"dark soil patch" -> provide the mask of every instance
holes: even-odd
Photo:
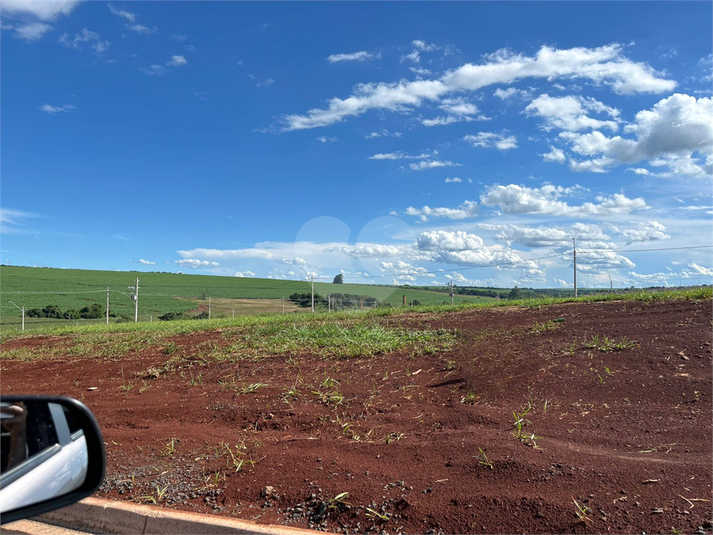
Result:
[[[366,359],[324,360],[312,355],[251,357],[233,362],[207,363],[193,354],[202,343],[229,344],[220,331],[172,337],[175,353],[165,354],[166,341],[112,361],[52,359],[34,362],[2,361],[2,391],[14,393],[61,394],[82,399],[97,416],[107,445],[108,475],[100,496],[122,500],[155,501],[162,506],[338,532],[471,533],[662,533],[711,531],[712,417],[711,302],[673,301],[560,305],[538,309],[487,309],[435,315],[416,314],[382,319],[391,326],[457,330],[457,344],[448,352],[414,357],[405,352]],[[67,343],[67,339],[16,340],[6,345],[16,347]],[[519,441],[514,435],[515,411],[524,421]]]

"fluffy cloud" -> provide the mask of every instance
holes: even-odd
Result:
[[[445,111],[448,115],[431,119],[424,119],[420,122],[426,126],[444,125],[462,121],[489,120],[491,119],[479,113],[478,107],[474,104],[463,98],[451,98],[442,100],[439,108]]]
[[[368,159],[377,160],[389,160],[412,159],[425,159],[437,154],[437,152],[432,153],[423,153],[419,155],[410,155],[403,152],[398,151],[391,153],[379,153],[372,156]]]
[[[280,263],[288,265],[297,265],[302,266],[307,264],[307,263],[304,259],[299,257],[294,257],[296,258],[281,258]]]
[[[646,274],[640,274],[633,271],[628,273],[634,280],[638,282],[663,284],[667,286],[671,284],[670,281],[673,279],[690,279],[713,277],[713,269],[707,268],[691,262],[687,267],[682,269],[680,273],[673,272],[663,273],[662,272]]]
[[[431,160],[424,160],[417,163],[413,163],[409,164],[410,169],[417,171],[420,171],[428,169],[443,167],[458,167],[462,165],[451,161]]]
[[[469,279],[457,271],[449,274],[444,274],[444,277],[448,280],[452,280],[454,284],[463,286],[467,286],[486,287],[495,285],[495,281],[492,279],[483,280],[479,279]]]
[[[479,132],[475,135],[466,135],[463,139],[474,147],[493,147],[503,151],[518,147],[516,139],[514,135],[510,136],[506,136],[502,134],[498,134],[491,132]]]
[[[516,225],[492,225],[484,224],[479,227],[488,230],[497,230],[496,239],[506,242],[508,246],[515,243],[530,247],[549,247],[562,244],[571,240],[572,234],[560,229],[556,228],[540,226],[535,228],[531,227],[524,227]]]
[[[574,131],[589,129],[599,129],[606,128],[612,131],[618,130],[618,124],[616,120],[601,120],[588,117],[587,112],[603,113],[614,118],[618,118],[619,114],[618,110],[611,108],[592,98],[586,98],[579,96],[551,97],[544,93],[531,102],[525,109],[526,114],[544,118],[543,130],[548,131],[555,129]]]
[[[248,270],[244,271],[241,271],[235,272],[232,274],[236,277],[241,277],[239,278],[248,277],[254,277],[257,275],[253,272]]]
[[[689,264],[688,269],[684,269],[681,274],[685,277],[699,277],[697,276],[713,277],[713,269],[704,267],[694,263]]]
[[[409,246],[405,246],[378,244],[372,244],[363,243],[354,245],[337,248],[346,255],[357,258],[372,258],[395,257],[411,257],[413,247]]]
[[[147,34],[145,35],[156,33],[158,30],[156,26],[150,28],[144,25],[140,24],[126,24],[125,27],[129,30],[138,33],[143,34]]]
[[[630,244],[634,242],[640,242],[660,240],[671,239],[670,235],[665,233],[666,227],[662,224],[656,221],[648,221],[641,224],[635,229],[628,229],[623,231],[622,234],[627,240],[627,244]]]
[[[499,98],[504,101],[510,100],[516,97],[525,98],[530,98],[530,91],[522,90],[511,87],[504,90],[498,87],[493,93],[493,96]]]
[[[425,101],[436,102],[453,93],[472,92],[494,84],[506,84],[525,79],[583,79],[599,85],[607,85],[620,94],[640,93],[660,93],[673,90],[677,83],[664,78],[646,64],[634,62],[623,56],[621,45],[613,44],[595,48],[575,48],[559,50],[544,45],[533,58],[501,50],[487,57],[483,64],[467,64],[447,72],[440,79],[358,84],[352,95],[342,99],[337,97],[330,99],[327,109],[313,109],[302,115],[297,114],[285,115],[283,131],[306,129],[330,125],[372,110],[404,111],[422,105]],[[418,62],[420,49],[414,49],[415,54],[403,57]]]
[[[108,8],[112,14],[116,15],[116,16],[124,18],[130,22],[134,23],[136,19],[136,15],[134,13],[119,9],[115,8],[112,4],[108,4]]]
[[[489,206],[498,206],[501,212],[509,214],[543,214],[572,217],[597,216],[628,213],[634,210],[639,210],[648,208],[643,198],[631,199],[622,194],[617,193],[611,196],[596,196],[597,203],[587,202],[577,206],[570,205],[559,199],[564,196],[571,195],[582,190],[579,186],[564,188],[560,186],[546,185],[540,188],[532,188],[511,184],[506,186],[498,185],[490,186],[481,197],[482,204]]]
[[[46,113],[53,115],[64,112],[75,110],[75,106],[68,104],[57,106],[46,103],[39,107],[40,110]]]
[[[542,154],[541,155],[544,161],[554,162],[559,163],[566,163],[566,157],[564,151],[555,147],[551,147],[550,152]]]
[[[143,259],[139,259],[138,262],[145,265],[156,265],[156,262],[151,261]]]
[[[394,262],[381,262],[380,267],[382,273],[386,272],[386,274],[396,276],[400,279],[404,279],[405,276],[409,276],[411,280],[416,280],[412,277],[418,276],[435,277],[435,275],[428,273],[427,269],[423,267],[413,265],[399,260]]]
[[[464,180],[458,177],[454,177],[452,178],[447,178],[445,179],[445,183],[462,183],[463,181]]]
[[[478,215],[478,206],[476,202],[470,201],[465,201],[459,208],[450,208],[440,207],[432,208],[428,206],[423,206],[422,208],[408,207],[405,212],[406,215],[415,216],[419,217],[424,222],[436,218],[444,218],[458,220],[475,217]]]
[[[359,51],[359,52],[344,54],[346,53],[335,54],[328,56],[327,60],[331,63],[335,63],[347,61],[364,61],[375,58],[374,54],[364,51]]]
[[[22,23],[17,25],[7,24],[2,25],[2,30],[14,30],[16,38],[22,39],[28,42],[33,42],[42,38],[45,34],[53,29],[51,25],[39,22],[32,22],[30,23]]]
[[[220,263],[213,261],[203,260],[192,258],[187,258],[174,261],[176,264],[182,267],[187,267],[195,269],[202,267],[219,267]]]
[[[698,98],[678,93],[660,101],[651,109],[637,112],[634,122],[623,127],[626,133],[633,134],[635,138],[624,138],[620,136],[608,137],[598,131],[582,134],[571,132],[560,132],[560,137],[569,142],[573,151],[584,156],[599,157],[605,167],[619,163],[631,164],[650,159],[651,166],[668,166],[672,175],[680,174],[698,177],[713,177],[713,100],[709,98]],[[696,152],[706,157],[705,164],[692,156]]]
[[[83,43],[92,43],[92,47],[98,55],[105,51],[111,43],[106,40],[102,40],[98,33],[91,31],[84,27],[80,33],[75,34],[74,38],[70,38],[67,33],[60,35],[59,42],[70,48],[81,49]]]
[[[550,227],[546,226],[532,227],[510,224],[490,224],[486,223],[477,225],[478,228],[496,232],[495,239],[503,241],[509,246],[517,244],[533,248],[560,246],[571,243],[571,238],[583,239],[591,246],[596,243],[591,240],[605,240],[610,239],[598,225],[577,222],[572,225],[560,227]]]
[[[383,130],[375,131],[370,133],[365,136],[366,139],[370,139],[384,137],[392,137],[399,138],[403,135],[398,131],[392,132],[386,129],[381,129]]]
[[[635,267],[635,264],[627,258],[611,250],[584,250],[580,251],[578,243],[577,251],[577,270],[589,274],[595,274],[604,271],[615,269],[629,269]],[[561,251],[567,253],[571,252],[571,249]],[[582,244],[583,248],[587,244]]]
[[[82,1],[80,0],[2,0],[1,7],[4,14],[32,15],[42,20],[53,20],[59,15],[69,15],[74,8]]]
[[[452,264],[486,266],[500,266],[508,269],[519,268],[536,269],[537,265],[533,262],[522,259],[516,252],[496,246],[490,247],[485,246],[482,238],[474,234],[461,231],[436,230],[421,233],[418,237],[417,244],[419,250],[431,252],[434,256],[434,260]]]
[[[182,66],[187,65],[187,61],[184,56],[180,55],[173,55],[170,60],[166,63],[166,65],[174,67]]]

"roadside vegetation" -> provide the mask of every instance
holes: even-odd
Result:
[[[54,326],[45,329],[22,332],[4,330],[0,335],[0,342],[46,335],[98,335],[97,342],[101,345],[102,335],[109,333],[135,334],[138,341],[148,338],[164,338],[176,335],[209,330],[250,328],[255,332],[283,332],[279,326],[291,326],[289,338],[283,333],[277,339],[283,348],[292,347],[296,344],[320,344],[319,340],[335,343],[357,333],[366,325],[373,324],[372,318],[399,316],[407,314],[445,314],[465,310],[507,306],[538,307],[571,302],[587,303],[613,301],[627,301],[648,302],[677,299],[703,300],[713,298],[713,287],[702,287],[693,289],[662,291],[634,291],[627,293],[600,293],[576,298],[572,297],[525,299],[476,303],[462,303],[454,305],[424,305],[407,307],[385,306],[369,310],[310,314],[269,314],[207,320],[181,320],[168,322],[100,324],[81,326],[70,325]],[[343,328],[324,327],[331,324],[337,325],[342,322]],[[254,343],[258,345],[259,336],[253,336]],[[8,358],[10,352],[4,352],[3,358]]]

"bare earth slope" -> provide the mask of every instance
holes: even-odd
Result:
[[[326,360],[310,354],[236,358],[219,363],[199,358],[197,347],[229,345],[230,337],[220,330],[173,337],[171,345],[147,346],[113,358],[70,357],[71,351],[38,361],[2,361],[2,386],[5,393],[63,394],[82,399],[97,416],[107,445],[108,473],[101,495],[120,500],[135,500],[177,508],[339,532],[468,533],[650,533],[711,532],[712,420],[711,301],[625,302],[479,310],[437,315],[414,314],[378,320],[391,325],[455,331],[456,343],[448,352],[420,355],[400,352],[369,358]],[[67,338],[37,338],[7,342],[5,349],[71,346]]]

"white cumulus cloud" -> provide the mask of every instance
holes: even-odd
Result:
[[[571,132],[560,132],[560,137],[571,144],[571,148],[576,154],[597,158],[603,162],[602,166],[607,167],[618,163],[632,164],[649,159],[651,166],[668,167],[673,175],[685,175],[704,178],[713,176],[713,100],[709,98],[696,98],[692,96],[677,93],[660,101],[651,109],[638,112],[633,123],[627,124],[624,128],[625,133],[633,134],[633,138],[619,136],[609,137],[598,131],[582,134]],[[696,152],[704,157],[705,161],[695,157]]]
[[[540,117],[544,119],[543,130],[548,131],[555,129],[574,131],[589,129],[608,129],[612,131],[617,131],[619,126],[616,120],[603,120],[590,117],[587,113],[591,112],[605,114],[615,119],[620,115],[619,110],[609,107],[594,99],[577,96],[551,97],[547,94],[543,94],[532,101],[525,109],[526,114]]]
[[[328,56],[327,60],[331,63],[335,63],[347,61],[364,61],[376,58],[374,55],[366,51],[360,51],[353,53],[343,53],[335,54]]]
[[[494,147],[499,150],[504,151],[518,147],[516,137],[513,135],[507,136],[503,134],[499,134],[492,132],[479,132],[474,135],[466,135],[463,139],[474,147],[482,147],[487,148]]]
[[[478,213],[478,206],[476,202],[470,201],[465,201],[462,205],[456,208],[438,207],[432,208],[428,206],[424,206],[420,208],[412,207],[408,207],[405,211],[406,215],[419,217],[421,221],[425,222],[432,219],[439,218],[443,218],[455,220],[467,219],[468,218],[477,217]]]
[[[565,188],[561,186],[547,185],[537,188],[531,188],[514,184],[506,185],[491,185],[481,197],[482,204],[489,206],[497,206],[502,213],[513,214],[543,214],[572,217],[591,216],[598,216],[629,213],[634,210],[640,210],[648,208],[643,198],[630,199],[623,194],[618,193],[610,196],[596,196],[596,203],[586,202],[578,206],[571,205],[560,198],[583,190],[581,187]]]
[[[465,64],[458,68],[447,72],[439,79],[391,82],[367,83],[357,85],[352,95],[344,99],[336,97],[330,99],[327,108],[318,108],[310,110],[305,114],[284,115],[284,131],[306,129],[330,125],[372,110],[404,111],[420,106],[425,102],[437,102],[451,94],[475,91],[494,84],[506,84],[525,79],[583,79],[599,85],[609,86],[614,92],[622,94],[639,93],[661,93],[673,90],[676,86],[676,82],[666,79],[645,63],[634,62],[623,56],[621,47],[618,43],[595,48],[583,48],[559,49],[543,46],[533,58],[503,50],[487,57],[485,62],[480,64]],[[419,49],[414,49],[413,53],[403,58],[416,62],[420,60]]]
[[[181,55],[173,55],[170,60],[166,63],[166,65],[175,67],[187,65],[187,61],[185,57]]]

